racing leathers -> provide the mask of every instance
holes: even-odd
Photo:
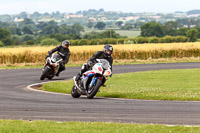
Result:
[[[70,50],[67,48],[62,47],[62,45],[60,45],[50,51],[48,51],[48,56],[51,56],[54,52],[58,51],[57,52],[61,57],[63,60],[60,64],[60,67],[57,73],[56,72],[56,76],[60,76],[59,75],[60,72],[65,70],[65,65],[69,60],[70,54]]]
[[[83,64],[82,69],[81,67],[81,72],[79,73],[78,74],[76,77],[75,81],[78,81],[83,73],[92,68],[93,65],[97,62],[96,59],[106,59],[109,63],[111,67],[111,72],[112,70],[113,58],[110,54],[109,56],[107,55],[102,51],[98,51],[86,62],[88,63]]]

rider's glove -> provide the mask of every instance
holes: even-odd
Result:
[[[50,57],[49,53],[45,58],[46,60],[49,56]]]
[[[65,65],[65,61],[62,61],[59,63]]]

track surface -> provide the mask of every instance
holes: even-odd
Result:
[[[27,89],[27,86],[31,84],[40,83],[41,81],[39,79],[41,73],[41,69],[26,69],[22,70],[21,69],[17,70],[0,70],[0,119],[12,119],[35,120],[46,120],[69,121],[86,121],[115,122],[138,123],[168,124],[175,124],[196,125],[200,125],[200,102],[167,101],[135,100],[118,99],[100,98],[95,98],[91,100],[84,97],[78,99],[74,99],[69,95],[50,94],[48,93],[34,91]],[[122,73],[142,71],[156,70],[165,69],[177,69],[198,68],[200,67],[200,63],[178,63],[176,64],[157,64],[135,65],[113,66],[113,74]],[[75,67],[71,68],[67,68],[65,72],[63,72],[59,78],[55,78],[55,80],[63,80],[72,78],[76,73],[80,71],[80,67]]]

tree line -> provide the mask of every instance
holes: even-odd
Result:
[[[59,25],[58,23],[54,21],[44,22],[40,22],[36,23],[32,20],[28,18],[25,18],[24,20],[18,23],[10,22],[0,22],[0,46],[16,45],[20,45],[24,44],[29,45],[39,44],[43,43],[44,44],[49,41],[53,43],[57,43],[67,39],[68,40],[73,40],[86,39],[90,40],[92,39],[115,38],[127,38],[126,36],[122,36],[118,34],[113,30],[109,30],[100,32],[92,32],[86,33],[82,35],[81,33],[84,32],[84,27],[80,24],[77,23],[72,25],[63,24]],[[170,21],[163,24],[156,22],[152,22],[146,23],[141,25],[141,36],[146,37],[163,37],[167,35],[170,36],[187,36],[189,39],[189,41],[196,41],[198,37],[199,39],[200,37],[200,26],[191,27],[191,24],[189,27],[187,24],[185,28],[184,25],[185,23],[188,24],[186,21],[181,21],[181,23],[178,23],[178,21]],[[106,24],[103,22],[98,22],[94,27],[101,30],[105,28]],[[115,23],[120,27],[125,27],[127,28],[132,26],[128,24],[122,25],[123,23]],[[194,23],[198,23],[200,21],[189,21]]]
[[[47,39],[54,39],[54,42],[59,42],[67,39],[70,40],[83,39],[106,38],[110,38],[112,35],[112,38],[124,38],[124,36],[121,36],[114,31],[94,32],[83,35],[80,33],[84,32],[84,27],[81,25],[76,23],[76,24],[71,25],[63,24],[59,25],[58,23],[54,21],[44,22],[34,23],[34,21],[28,18],[25,18],[24,21],[18,23],[8,22],[0,22],[0,46],[28,44],[28,45],[39,44],[40,44],[42,40]],[[103,29],[101,26],[101,22],[96,24],[96,28]]]
[[[196,26],[192,28],[186,27],[179,27],[177,22],[173,21],[170,21],[163,24],[157,23],[159,22],[153,22],[145,23],[141,28],[141,36],[146,37],[153,37],[151,36],[159,37],[163,37],[167,35],[172,36],[186,36],[190,39],[188,40],[194,42],[199,38],[200,38],[200,26]]]

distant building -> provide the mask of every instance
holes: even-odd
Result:
[[[107,17],[102,17],[97,20],[103,21],[107,20]]]
[[[188,17],[191,17],[196,18],[200,17],[200,14],[191,14],[193,15],[188,15]]]
[[[148,18],[150,18],[157,19],[157,20],[161,18],[161,16],[148,16]]]
[[[23,19],[18,19],[16,16],[14,20],[16,22],[21,22],[25,20]]]
[[[93,22],[96,22],[97,21],[96,18],[92,17],[89,17],[89,20]]]
[[[69,18],[82,18],[83,16],[84,15],[79,15],[74,14],[70,15],[67,15],[64,17],[68,19]]]
[[[127,21],[140,19],[139,18],[141,17],[137,16],[136,17],[134,16],[128,16],[130,17],[125,17],[126,22]]]
[[[183,27],[188,28],[193,28],[197,26],[195,25],[183,25]]]

